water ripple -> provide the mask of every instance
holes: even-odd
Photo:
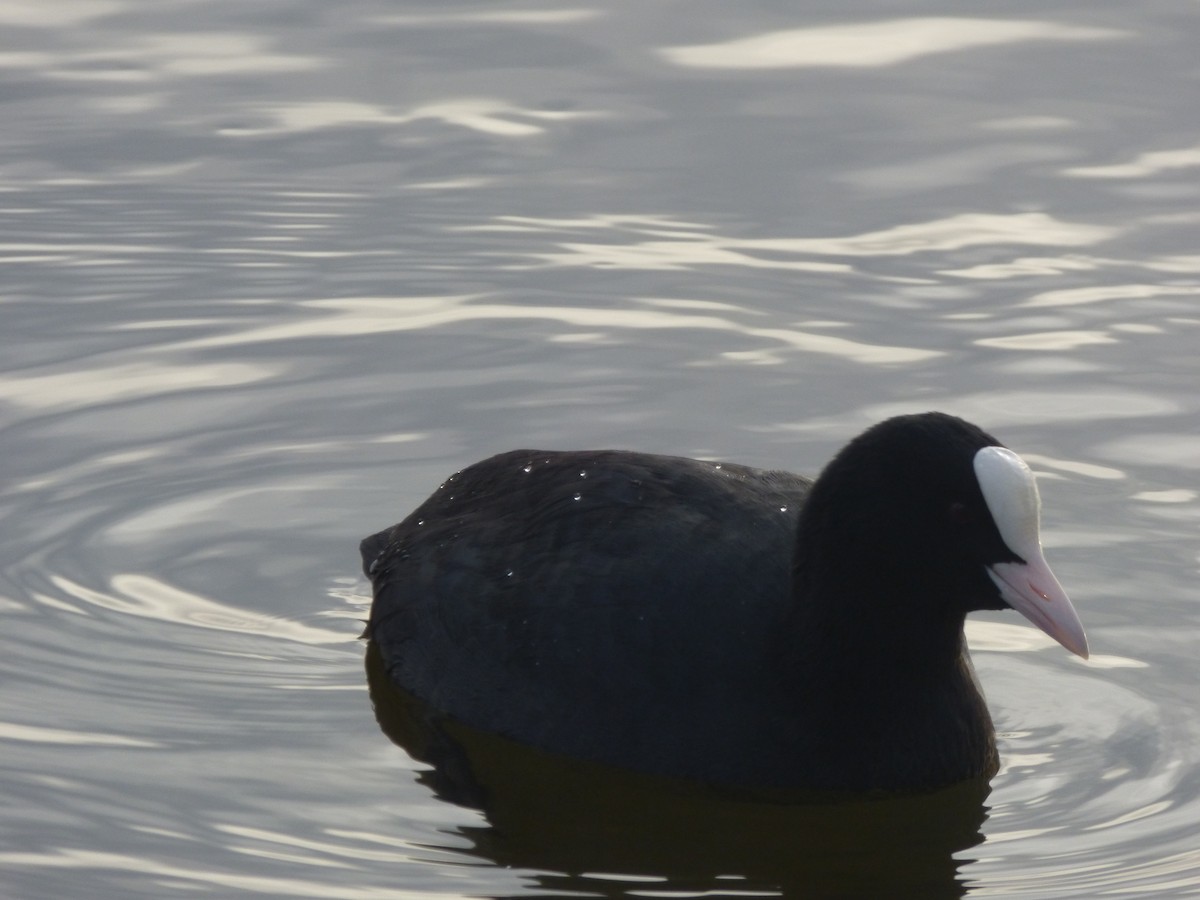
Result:
[[[458,465],[516,444],[637,447],[814,471],[848,435],[889,413],[941,407],[976,420],[1028,452],[1047,490],[1047,545],[1091,633],[1096,654],[1083,664],[1001,613],[970,624],[969,635],[1006,758],[973,843],[938,870],[947,895],[1060,897],[1194,895],[1200,887],[1200,721],[1196,708],[1197,465],[1195,365],[1197,280],[1193,38],[1187,1],[1055,11],[1053,19],[914,15],[798,20],[785,4],[365,4],[7,0],[0,3],[5,121],[0,179],[3,348],[0,382],[0,585],[5,897],[155,897],[187,894],[328,897],[781,894],[777,873],[804,851],[780,809],[756,810],[763,830],[710,828],[711,845],[687,842],[713,820],[684,816],[679,858],[705,878],[629,864],[627,832],[565,860],[538,852],[564,831],[558,818],[528,818],[532,802],[550,799],[543,768],[512,806],[534,840],[512,856],[511,832],[438,797],[430,771],[385,740],[373,720],[358,640],[370,593],[356,569],[355,541],[391,521]],[[649,854],[664,842],[650,806],[631,809]],[[581,823],[603,839],[614,823],[602,816]],[[852,832],[847,867],[869,863]]]
[[[777,31],[716,44],[662,49],[662,56],[679,66],[699,68],[748,69],[812,67],[844,67],[867,68],[891,66],[932,55],[1014,43],[1026,45],[1033,41],[1085,41],[1108,40],[1128,36],[1121,30],[1065,25],[1051,22],[976,18],[931,17],[902,19]]]
[[[987,213],[963,213],[942,219],[898,225],[887,229],[842,237],[796,238],[737,238],[720,236],[698,227],[686,227],[686,223],[670,223],[662,217],[607,216],[578,220],[565,220],[504,216],[487,225],[471,226],[472,231],[509,230],[555,232],[603,229],[658,238],[633,242],[590,243],[560,240],[558,252],[534,255],[546,265],[654,269],[688,268],[699,265],[731,264],[753,268],[775,268],[802,271],[837,271],[834,264],[812,260],[779,258],[769,254],[822,257],[879,257],[948,252],[995,245],[1087,246],[1107,240],[1120,233],[1117,227],[1063,221],[1042,213],[995,214]],[[670,232],[662,229],[668,223],[674,227]]]
[[[913,363],[942,355],[938,351],[867,343],[831,335],[790,329],[747,326],[727,317],[689,313],[685,310],[712,309],[712,304],[647,302],[652,308],[626,308],[608,309],[480,302],[474,295],[431,297],[353,297],[304,301],[298,306],[324,313],[305,320],[184,342],[175,345],[181,350],[284,341],[319,336],[374,335],[436,328],[459,322],[498,320],[520,321],[545,320],[579,328],[617,330],[663,330],[667,329],[713,331],[748,337],[800,351],[836,356],[855,362],[871,364]]]

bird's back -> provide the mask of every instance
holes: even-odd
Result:
[[[732,770],[753,765],[753,744],[764,754],[764,735],[782,733],[773,720],[786,705],[764,662],[777,648],[791,603],[790,568],[797,513],[810,481],[799,476],[732,465],[616,451],[582,452],[511,451],[455,474],[403,522],[362,542],[364,567],[376,587],[369,632],[382,650],[393,680],[427,702],[468,724],[557,752],[651,770],[660,759],[663,774],[738,781]]]

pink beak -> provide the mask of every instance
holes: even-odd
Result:
[[[1006,602],[1067,649],[1085,659],[1089,656],[1088,642],[1081,622],[1073,606],[1040,552],[1040,548],[1036,555],[1029,553],[1030,558],[1026,563],[1012,562],[994,564],[988,567],[988,572]]]

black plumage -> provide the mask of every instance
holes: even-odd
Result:
[[[927,789],[994,772],[997,760],[992,723],[972,670],[962,630],[969,611],[1006,607],[987,567],[1021,560],[1002,539],[972,465],[976,452],[999,442],[973,425],[941,413],[893,418],[863,433],[837,455],[817,481],[780,471],[621,451],[512,451],[458,471],[402,523],[362,541],[364,568],[375,589],[368,634],[379,646],[392,679],[428,704],[469,725],[548,750],[643,772],[743,787],[830,790]]]

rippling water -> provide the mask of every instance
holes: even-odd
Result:
[[[1197,571],[1200,130],[1195,79],[1196,9],[1181,0],[1109,8],[1018,4],[955,17],[874,2],[803,11],[762,4],[461,5],[0,0],[0,461],[0,606],[6,621],[0,652],[0,869],[5,897],[269,896],[350,898],[590,893],[601,896],[794,895],[1068,897],[1200,894],[1200,750]],[[450,802],[436,772],[394,745],[378,691],[373,714],[358,636],[369,595],[357,571],[356,540],[400,517],[456,467],[514,445],[638,448],[814,472],[849,435],[893,412],[940,408],[974,419],[1027,456],[1042,480],[1049,556],[1088,625],[1095,657],[1077,661],[1010,616],[978,617],[968,635],[1000,731],[1005,766],[953,835],[939,835],[962,807],[897,808],[811,824],[806,812],[703,798],[609,794],[609,806],[519,802],[488,814]],[[898,882],[896,841],[924,828],[942,844]]]

